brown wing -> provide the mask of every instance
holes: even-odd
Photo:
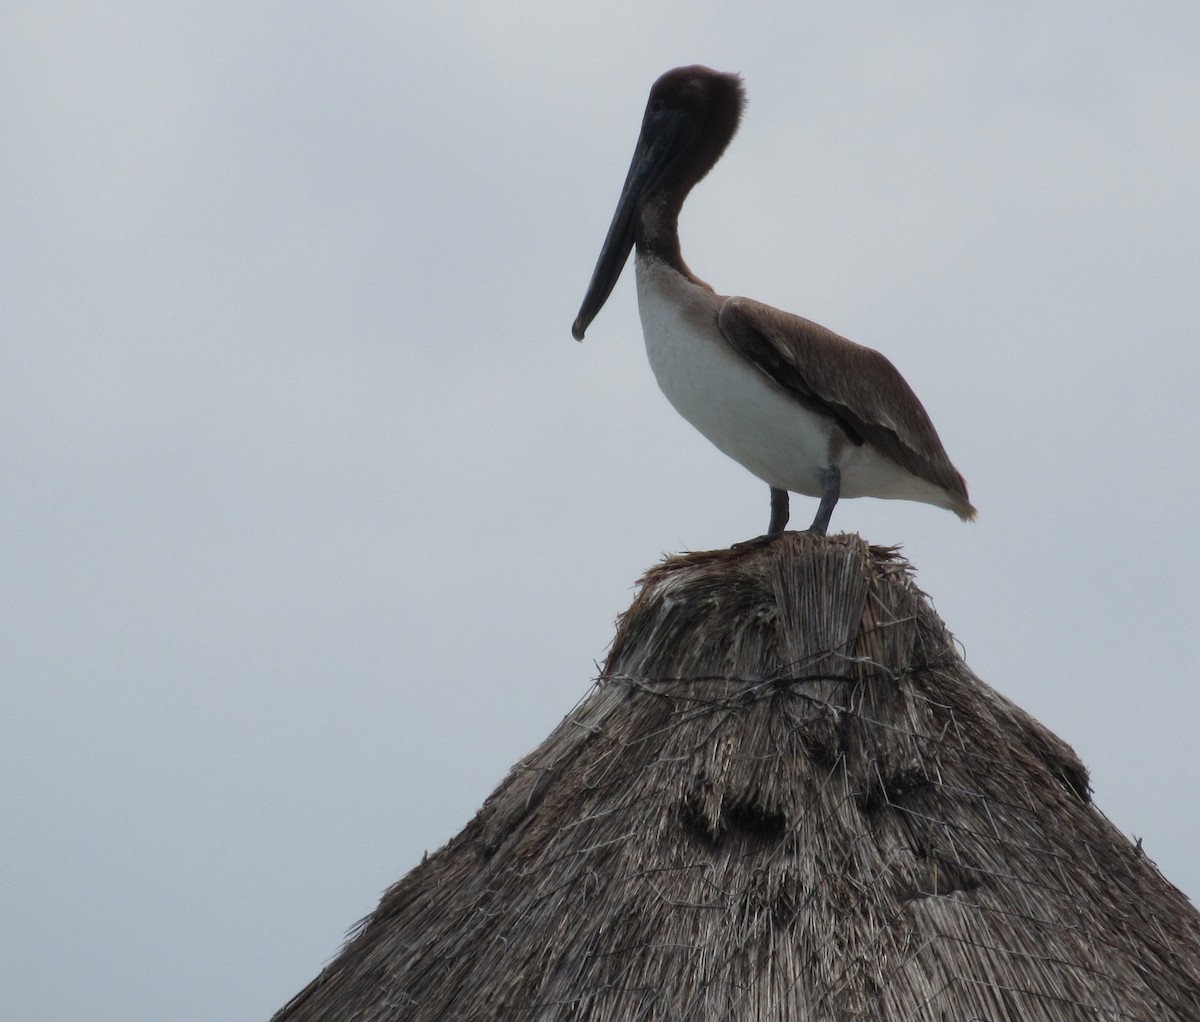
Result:
[[[964,480],[950,461],[925,410],[903,377],[882,354],[846,339],[813,322],[743,297],[725,299],[718,314],[719,328],[732,347],[783,388],[833,417],[854,443],[868,442],[908,471],[963,498],[963,517],[973,517]]]

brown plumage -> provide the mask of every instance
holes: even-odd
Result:
[[[925,409],[900,372],[879,352],[851,341],[814,322],[747,298],[733,297],[722,303],[718,316],[720,330],[731,346],[781,387],[833,418],[852,444],[869,443],[907,471],[945,490],[955,513],[965,520],[974,520],[977,510],[969,503],[965,481],[950,460]]]

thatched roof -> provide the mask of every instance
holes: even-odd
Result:
[[[597,687],[532,754],[516,766],[463,832],[392,887],[328,968],[277,1015],[276,1022],[422,1020],[847,1020],[1195,1021],[1200,1018],[1200,914],[1090,802],[1086,769],[1066,744],[973,675],[901,558],[851,537],[788,536],[766,549],[677,557],[651,571],[620,626]],[[1084,697],[1087,679],[1063,678]]]

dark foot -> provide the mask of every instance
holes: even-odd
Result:
[[[733,544],[730,549],[734,551],[742,551],[764,547],[779,539],[783,534],[782,530],[778,533],[774,534],[768,533],[749,540],[738,542]]]

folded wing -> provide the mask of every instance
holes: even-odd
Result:
[[[854,444],[868,443],[913,475],[943,488],[955,501],[955,510],[962,518],[973,519],[975,512],[968,501],[965,482],[948,457],[934,427],[916,395],[894,366],[882,354],[842,337],[812,321],[740,296],[724,300],[718,315],[719,329],[733,348],[796,399],[833,417]]]

